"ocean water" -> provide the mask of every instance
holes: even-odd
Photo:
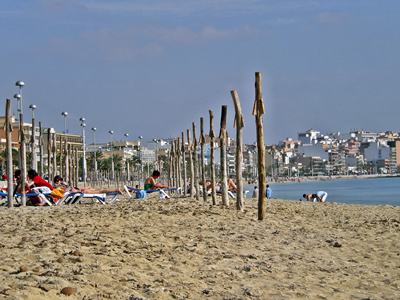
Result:
[[[357,204],[379,204],[400,205],[400,177],[392,178],[380,178],[358,179],[337,180],[325,181],[319,181],[292,183],[270,183],[273,193],[272,198],[286,199],[291,200],[299,200],[306,193],[315,193],[318,191],[326,191],[328,194],[327,202],[331,202]],[[248,197],[251,197],[255,185],[246,185],[244,189],[249,190]]]

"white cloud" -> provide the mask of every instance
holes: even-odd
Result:
[[[77,38],[56,38],[51,40],[50,44],[52,51],[80,57],[97,57],[103,60],[118,61],[131,61],[142,57],[157,56],[162,55],[165,49],[178,46],[220,41],[230,39],[255,33],[251,28],[247,27],[228,29],[221,29],[211,26],[206,26],[198,30],[194,30],[188,27],[180,27],[166,28],[156,27],[132,28],[121,31],[106,29],[82,33]]]

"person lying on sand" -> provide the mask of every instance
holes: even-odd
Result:
[[[315,202],[317,201],[313,201],[316,199],[317,195],[315,194],[303,194],[303,198],[307,201]]]
[[[152,190],[157,189],[168,188],[168,186],[156,182],[156,180],[160,177],[160,173],[158,170],[154,170],[151,176],[146,179],[144,183],[144,190]]]
[[[63,190],[63,192],[67,191],[74,192],[81,192],[90,194],[107,193],[112,193],[116,192],[121,194],[124,192],[120,189],[98,189],[91,187],[80,188],[80,189],[76,187],[71,187],[66,184],[61,176],[57,175],[58,176],[55,176],[53,181],[54,185],[54,187],[58,189]]]
[[[324,191],[319,191],[315,194],[303,194],[303,198],[307,200],[307,201],[318,202],[325,202],[328,194]]]

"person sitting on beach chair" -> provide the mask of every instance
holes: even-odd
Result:
[[[227,184],[228,182],[228,191],[233,192],[231,193],[236,193],[237,189],[236,183],[235,183],[233,179],[235,177],[231,175],[228,179]]]
[[[51,190],[55,189],[54,188],[50,183],[45,180],[40,176],[38,174],[35,170],[31,169],[30,169],[27,174],[27,176],[30,181],[30,187],[46,187],[50,189]]]
[[[146,179],[144,183],[144,190],[153,190],[167,188],[169,187],[155,181],[160,177],[160,173],[158,170],[154,170],[151,176]]]
[[[14,173],[14,177],[15,185],[13,191],[14,189],[14,197],[16,193],[22,193],[23,189],[22,188],[21,182],[22,184],[21,174],[21,170],[17,169]],[[27,192],[29,191],[29,187],[27,183],[25,186],[25,192]]]
[[[45,180],[40,176],[38,174],[35,170],[31,169],[30,169],[27,174],[28,180],[29,180],[28,185],[30,189],[30,192],[38,194],[38,196],[30,197],[29,198],[31,204],[35,206],[42,206],[48,204],[48,201],[43,194],[45,193],[47,194],[51,193],[54,188],[50,183]]]

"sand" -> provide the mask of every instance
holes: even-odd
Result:
[[[400,299],[400,207],[327,204],[272,200],[265,221],[256,220],[256,200],[246,200],[246,212],[237,213],[233,205],[228,209],[188,199],[159,200],[146,201],[122,201],[111,205],[89,204],[55,207],[0,208],[0,249],[1,253],[0,276],[0,298],[11,299],[247,299]]]

